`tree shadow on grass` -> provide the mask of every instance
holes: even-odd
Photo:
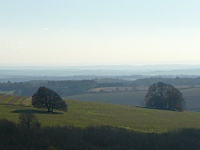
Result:
[[[15,110],[10,112],[15,113],[27,113],[40,114],[62,114],[64,113],[58,112],[50,112],[39,110],[32,110],[28,109],[24,109],[22,110]]]
[[[140,107],[137,106],[135,107],[147,109],[160,110],[168,111],[173,112],[184,112],[180,110],[176,110],[166,109],[158,108],[146,107],[142,107],[138,106]]]

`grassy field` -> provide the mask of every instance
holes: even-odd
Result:
[[[63,112],[57,111],[51,114],[46,113],[46,111],[44,108],[43,110],[30,107],[11,105],[0,105],[0,118],[4,118],[18,123],[18,117],[20,113],[25,113],[32,112],[37,116],[43,127],[46,126],[55,126],[60,125],[58,126],[72,125],[78,127],[84,128],[90,126],[95,126],[106,125],[125,128],[126,129],[134,130],[135,131],[153,133],[151,132],[160,133],[167,132],[184,128],[200,128],[200,113],[196,112],[187,112],[189,111],[180,112],[160,110],[149,109],[137,107],[121,105],[117,105],[109,104],[94,102],[88,102],[71,100],[67,100],[68,108],[68,112]]]
[[[5,105],[9,104],[10,105],[17,105],[30,106],[30,99],[32,98],[28,97],[20,96],[16,96],[4,94],[0,94],[0,104],[3,105],[1,104]],[[29,100],[28,101],[28,102],[25,101]]]

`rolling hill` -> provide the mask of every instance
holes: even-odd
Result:
[[[4,118],[13,121],[17,123],[18,119],[20,113],[28,113],[32,112],[37,116],[43,127],[48,126],[72,126],[84,128],[91,126],[110,126],[123,128],[140,132],[154,133],[158,133],[169,132],[173,130],[178,130],[184,128],[200,128],[200,113],[196,112],[190,112],[186,111],[182,112],[161,110],[150,109],[132,106],[121,105],[101,103],[97,102],[90,102],[71,100],[66,100],[68,107],[68,112],[64,112],[56,111],[52,114],[46,113],[46,109],[38,109],[28,106],[29,105],[23,106],[19,104],[13,105],[9,104],[18,98],[18,100],[23,99],[20,97],[7,97],[4,103],[6,104],[1,103],[0,108],[0,119]],[[23,101],[27,100],[25,96]]]

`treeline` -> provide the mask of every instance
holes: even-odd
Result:
[[[68,96],[80,94],[83,94],[87,92],[91,89],[93,88],[106,87],[131,87],[135,88],[135,87],[143,85],[144,86],[149,86],[155,83],[160,82],[161,82],[173,85],[188,85],[192,86],[196,85],[200,85],[200,77],[196,78],[181,78],[177,77],[175,78],[150,78],[138,79],[134,81],[131,81],[114,78],[106,78],[90,80],[62,80],[58,81],[56,80],[52,81],[44,80],[37,80],[26,82],[15,82],[13,83],[9,81],[7,82],[0,83],[0,90],[5,91],[14,91],[14,95],[29,96],[36,92],[36,91],[39,87],[44,86],[53,90],[62,96]]]
[[[0,150],[25,150],[29,149],[31,150],[46,149],[50,149],[65,150],[63,149],[72,150],[94,150],[92,149],[101,150],[118,150],[116,149],[125,150],[129,149],[140,150],[166,150],[168,149],[173,150],[182,149],[180,150],[199,149],[200,147],[200,129],[184,129],[177,131],[166,133],[161,134],[151,133],[141,133],[127,130],[120,128],[105,126],[83,128],[85,129],[70,126],[60,127],[29,128],[24,127],[18,125],[13,122],[4,119],[0,121]]]
[[[138,79],[133,82],[134,83],[137,85],[142,85],[149,86],[155,83],[159,82],[163,82],[168,84],[177,85],[192,85],[190,86],[196,85],[200,85],[200,77],[196,78],[178,78],[180,77],[172,78],[161,78],[157,77],[159,78],[148,78]]]
[[[96,87],[97,83],[95,81],[91,80],[86,80],[74,81],[67,80],[63,81],[37,81],[21,82],[17,83],[17,82],[12,83],[9,81],[5,83],[0,83],[0,90],[7,91],[14,91],[14,95],[28,96],[32,96],[36,91],[39,87],[44,86],[53,90],[62,96],[67,96],[85,93],[86,92],[90,89]]]
[[[96,88],[109,87],[135,87],[138,86],[134,83],[128,80],[121,79],[117,78],[103,78],[97,79],[98,78],[94,79],[97,83],[97,84]]]
[[[178,77],[174,78],[154,77],[150,77],[148,78],[144,78],[133,80],[135,81],[121,79],[117,78],[110,78],[94,79],[97,83],[97,87],[120,87],[118,86],[124,87],[128,87],[126,86],[132,87],[141,86],[141,85],[145,86],[149,86],[155,83],[160,82],[161,82],[173,85],[189,85],[193,86],[196,85],[200,85],[200,77],[194,78],[182,78]]]

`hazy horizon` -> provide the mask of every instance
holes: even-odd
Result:
[[[200,61],[174,61],[168,62],[170,61],[162,62],[155,62],[151,61],[149,62],[139,61],[137,62],[118,62],[108,63],[104,62],[100,63],[94,62],[88,62],[70,63],[40,63],[42,64],[36,63],[0,63],[0,66],[39,66],[37,67],[42,66],[56,67],[69,66],[124,66],[158,66],[167,65],[171,66],[178,65],[197,66],[200,66]]]

